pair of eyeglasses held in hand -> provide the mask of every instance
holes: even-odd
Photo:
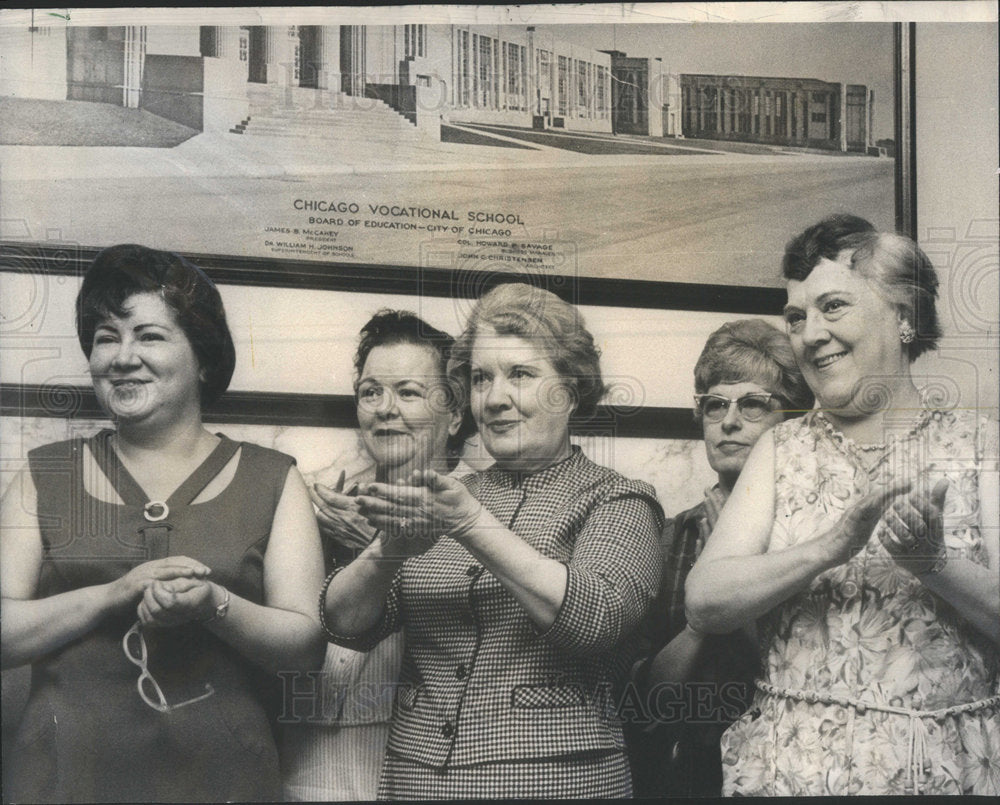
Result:
[[[737,398],[728,398],[721,395],[711,394],[698,394],[694,395],[695,404],[701,415],[708,422],[719,422],[727,416],[731,405],[735,404],[740,415],[744,420],[752,422],[758,421],[779,409],[774,403],[780,403],[780,398],[770,393],[750,393]]]
[[[141,698],[149,706],[160,713],[166,713],[208,698],[214,694],[214,689],[210,683],[205,684],[206,692],[199,696],[174,704],[169,704],[159,685],[148,670],[148,649],[141,628],[141,622],[137,620],[126,633],[122,641],[123,650],[128,660],[141,669],[137,682],[137,689]],[[145,686],[149,687],[150,691],[145,690]],[[155,694],[155,698],[150,693]]]

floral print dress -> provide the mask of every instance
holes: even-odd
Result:
[[[1000,707],[996,701],[935,717],[910,717],[909,711],[933,711],[988,699],[999,693],[1000,661],[996,647],[949,605],[892,560],[879,541],[880,521],[866,547],[845,564],[818,575],[809,586],[764,616],[758,624],[765,682],[749,711],[722,736],[724,795],[1000,794]],[[776,478],[775,519],[768,551],[779,551],[833,527],[851,502],[895,478],[949,479],[944,518],[947,557],[963,556],[986,567],[989,562],[980,537],[979,471],[995,464],[996,444],[984,438],[986,422],[968,412],[923,410],[915,424],[888,441],[883,453],[873,455],[842,435],[817,411],[774,428]]]

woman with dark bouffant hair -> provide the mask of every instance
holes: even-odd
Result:
[[[201,411],[226,390],[235,367],[235,352],[218,289],[202,271],[180,255],[123,244],[100,252],[87,272],[77,299],[79,340],[89,364],[97,399],[116,427],[29,451],[27,469],[12,481],[3,502],[0,536],[0,579],[3,601],[2,659],[4,667],[32,664],[31,691],[14,746],[5,754],[4,797],[12,802],[272,801],[281,795],[277,754],[261,693],[276,670],[312,670],[321,663],[322,643],[314,609],[321,582],[322,554],[309,496],[291,457],[206,430]]]
[[[819,405],[803,417],[778,424],[759,439],[686,584],[687,618],[697,632],[723,633],[757,622],[762,669],[752,707],[722,737],[723,793],[744,795],[945,794],[1000,795],[997,749],[1000,744],[1000,589],[1000,523],[996,425],[969,407],[946,406],[916,384],[911,362],[935,345],[941,333],[935,308],[938,280],[929,259],[911,238],[855,226],[841,216],[819,222],[788,243],[783,269],[787,281],[786,328],[798,364]]]
[[[408,311],[382,309],[362,327],[354,360],[356,412],[363,455],[356,464],[335,470],[337,479],[314,484],[311,491],[331,568],[349,565],[376,535],[361,513],[356,494],[361,484],[406,482],[414,471],[432,470],[445,474],[467,474],[471,469],[460,462],[460,450],[470,429],[460,395],[453,392],[446,373],[454,338]],[[314,700],[301,710],[312,711],[284,726],[281,749],[286,801],[353,801],[374,799],[389,737],[395,689],[398,683],[403,649],[403,635],[397,632],[366,653],[329,643]]]
[[[652,488],[593,463],[570,440],[569,417],[592,415],[603,392],[598,350],[577,309],[550,293],[525,284],[505,284],[481,297],[453,350],[448,372],[466,392],[483,444],[497,463],[460,481],[432,470],[413,473],[406,484],[369,484],[358,498],[360,508],[379,535],[354,563],[328,579],[320,607],[331,641],[365,650],[401,628],[404,634],[403,672],[378,796],[389,799],[587,797],[630,796],[632,784],[611,692],[626,673],[635,631],[657,589],[661,560],[656,538],[663,518]]]

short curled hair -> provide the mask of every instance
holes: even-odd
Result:
[[[455,340],[451,335],[435,328],[410,311],[383,308],[377,311],[360,330],[358,346],[353,361],[355,373],[355,384],[357,384],[371,350],[379,346],[386,346],[402,343],[428,347],[434,350],[437,354],[442,375],[446,372],[447,363]]]
[[[787,418],[813,408],[814,396],[797,365],[788,336],[782,331],[760,319],[742,319],[726,323],[710,335],[699,357],[694,370],[696,393],[703,394],[717,384],[755,383],[782,399]],[[700,417],[700,411],[695,408],[696,419]]]
[[[885,300],[895,307],[901,317],[913,327],[915,337],[906,347],[910,362],[929,350],[936,349],[942,332],[936,306],[939,282],[935,269],[927,256],[913,240],[903,235],[879,232],[866,221],[849,216],[832,216],[807,229],[788,244],[783,263],[783,272],[786,279],[803,280],[821,259],[837,260],[839,255],[848,267],[873,283]],[[868,227],[851,230],[843,224],[846,219],[863,222]]]
[[[911,362],[928,350],[936,349],[943,332],[936,309],[939,281],[932,263],[916,242],[905,236],[893,233],[875,233],[865,238],[851,256],[851,268],[874,283],[888,302],[895,306],[901,317],[911,325],[915,333],[913,341],[905,345]]]
[[[578,309],[549,291],[524,283],[507,283],[496,286],[480,297],[470,315],[464,331],[456,341],[448,371],[467,392],[469,385],[470,362],[474,340],[483,327],[490,327],[498,334],[524,338],[543,350],[573,395],[576,417],[591,418],[605,392],[600,365],[600,352]]]
[[[105,248],[95,258],[85,276],[76,300],[76,319],[79,342],[88,361],[92,352],[95,329],[110,316],[125,317],[128,299],[137,294],[156,293],[170,309],[191,345],[201,371],[200,403],[204,405],[214,403],[228,387],[235,367],[235,347],[228,327],[221,297],[215,285],[201,269],[180,255],[133,244],[122,244]]]
[[[410,344],[427,348],[434,352],[437,358],[439,372],[447,390],[443,402],[448,411],[463,413],[462,423],[457,433],[449,437],[448,452],[457,453],[468,436],[476,430],[468,410],[464,410],[464,394],[448,376],[447,369],[455,341],[451,335],[432,326],[411,311],[384,308],[377,311],[360,330],[358,346],[353,360],[355,374],[354,385],[356,393],[366,361],[373,348],[401,344]]]
[[[786,246],[782,264],[783,277],[789,280],[804,280],[821,259],[835,261],[842,251],[856,249],[865,236],[877,231],[872,223],[861,217],[845,214],[836,214],[828,217],[811,226],[790,241]]]

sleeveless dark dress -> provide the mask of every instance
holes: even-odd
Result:
[[[148,648],[148,668],[171,705],[200,696],[211,685],[213,696],[163,714],[144,703],[136,689],[140,669],[125,656],[121,640],[137,618],[132,608],[102,621],[96,629],[33,663],[31,693],[5,771],[4,800],[42,802],[128,801],[236,801],[281,799],[277,753],[261,694],[269,682],[258,668],[199,624],[142,629]],[[144,515],[145,496],[109,447],[110,430],[86,441],[126,505],[101,502],[83,490],[83,439],[48,444],[29,453],[29,466],[38,494],[38,518],[45,547],[37,597],[42,598],[73,589],[110,582],[148,559],[187,554],[212,568],[211,579],[242,597],[263,605],[263,562],[273,518],[292,459],[282,453],[226,439],[167,501],[168,517],[152,523]],[[241,449],[238,470],[226,490],[211,500],[191,506],[191,502],[237,451]]]

